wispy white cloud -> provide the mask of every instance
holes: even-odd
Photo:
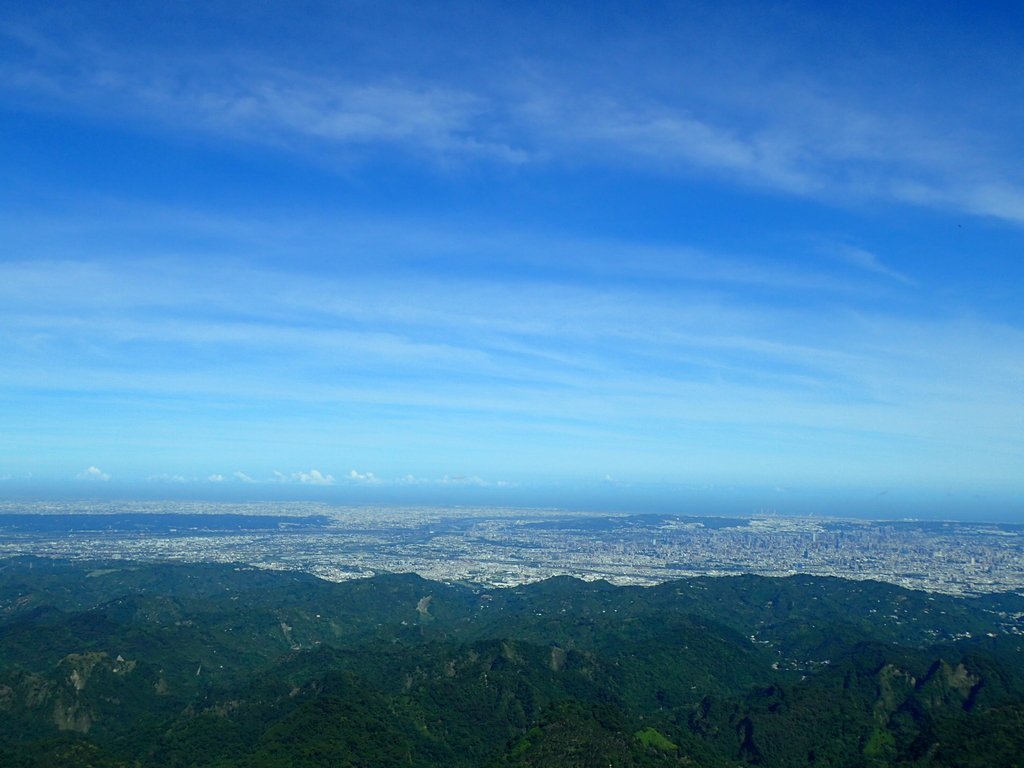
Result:
[[[11,267],[15,284],[0,325],[10,355],[0,378],[7,387],[42,388],[72,377],[81,392],[118,392],[207,403],[302,403],[304,408],[359,403],[432,421],[486,417],[498,432],[546,420],[564,430],[621,430],[640,423],[782,425],[911,436],[926,429],[967,444],[1008,444],[1007,419],[1020,407],[1024,337],[1018,329],[958,313],[950,317],[904,316],[833,302],[829,316],[793,301],[780,308],[732,296],[714,284],[669,293],[533,281],[522,291],[476,278],[420,283],[412,290],[402,284],[306,277],[211,265],[222,293],[189,285],[188,270],[162,266],[158,282],[146,282],[146,266],[53,269],[46,263]],[[101,299],[104,284],[138,286],[130,302],[114,291]],[[871,274],[889,266],[857,254],[854,265]],[[165,359],[192,359],[188,372],[160,370]],[[300,482],[303,472],[277,475],[277,481]],[[62,377],[51,374],[52,360],[61,360]],[[232,319],[243,308],[249,314],[245,324]],[[202,321],[190,308],[204,306]],[[218,361],[231,361],[229,376]],[[141,359],[140,349],[157,356]]]
[[[695,76],[680,76],[676,92],[669,95],[643,82],[592,79],[540,59],[510,70],[516,74],[499,87],[455,71],[427,78],[396,71],[373,76],[270,65],[252,52],[202,57],[195,52],[162,59],[96,45],[54,45],[38,32],[20,37],[34,55],[4,68],[8,94],[43,96],[53,108],[90,111],[102,105],[104,115],[302,152],[330,163],[346,163],[378,150],[407,153],[441,163],[476,161],[637,167],[663,175],[714,174],[735,183],[842,202],[851,199],[884,199],[1024,223],[1024,185],[1004,144],[976,131],[938,131],[932,126],[955,118],[941,102],[896,108],[886,95],[831,87],[815,71],[773,71],[760,76],[736,65],[715,73],[721,86],[713,98]],[[650,64],[681,69],[697,55]]]
[[[840,259],[856,267],[891,279],[909,286],[915,285],[915,281],[904,274],[891,268],[882,262],[877,255],[869,251],[847,244],[834,244],[830,250]]]
[[[703,116],[684,103],[648,103],[624,96],[545,99],[533,104],[531,115],[538,121],[529,127],[549,153],[583,163],[608,162],[609,156],[661,175],[678,176],[700,171],[746,186],[760,187],[841,204],[851,200],[879,199],[950,210],[1024,224],[1024,182],[1005,169],[1007,159],[978,137],[936,135],[930,125],[937,119],[928,115],[875,113],[871,107],[810,94],[805,90],[765,84],[779,101],[771,111],[757,108],[758,99],[727,104],[723,114],[710,110]]]
[[[552,102],[538,113],[550,141],[556,142],[567,156],[585,160],[611,155],[630,163],[642,165],[661,174],[675,175],[696,169],[726,174],[743,183],[768,186],[794,193],[805,194],[823,190],[826,181],[813,166],[801,161],[801,153],[792,140],[773,134],[748,133],[696,117],[688,110],[665,105],[644,105],[606,99],[593,103],[575,103],[571,100]]]
[[[992,217],[1020,224],[1024,222],[1024,186],[992,174],[987,179],[979,180],[971,177],[977,176],[968,169],[961,169],[959,178],[946,179],[937,181],[902,178],[891,180],[889,189],[895,199],[926,206],[959,211],[964,214]],[[958,149],[950,147],[950,153],[955,154]]]
[[[381,477],[373,472],[352,470],[340,477],[340,483],[351,486],[373,486],[390,487],[413,486],[452,486],[502,489],[516,487],[518,483],[506,480],[488,480],[478,475],[445,475],[438,477],[418,477],[409,473],[392,477]],[[170,483],[181,484],[198,482],[219,484],[229,482],[232,478],[238,482],[255,484],[266,483],[275,483],[314,486],[333,486],[339,484],[339,480],[332,474],[316,469],[297,471],[286,474],[278,470],[263,478],[236,471],[230,478],[217,472],[204,478],[187,477],[179,474],[157,474],[146,476],[145,481],[149,483]],[[87,470],[79,475],[80,479],[108,480],[109,476],[104,473],[91,472]],[[0,480],[11,479],[11,475],[3,475]]]
[[[22,64],[6,67],[7,87],[40,94],[73,109],[91,111],[98,102],[105,102],[139,124],[172,125],[179,129],[210,132],[236,139],[297,150],[333,146],[332,160],[357,159],[359,150],[398,145],[407,151],[445,158],[481,157],[516,163],[527,159],[524,151],[488,136],[481,126],[491,111],[487,98],[458,86],[412,78],[392,77],[371,81],[331,78],[305,71],[271,67],[251,58],[183,56],[173,68],[157,61],[88,46],[61,51],[37,34],[22,39],[35,51],[35,67]],[[69,56],[77,57],[83,66],[70,68],[64,66]],[[217,76],[208,76],[212,66]]]
[[[207,482],[361,485],[371,483],[500,487],[509,455],[524,467],[611,467],[620,476],[731,466],[753,456],[794,465],[819,457],[815,441],[828,437],[834,467],[858,460],[836,446],[860,445],[888,470],[895,452],[918,468],[971,453],[993,468],[1020,464],[1024,340],[1011,312],[988,312],[984,302],[943,289],[926,269],[923,251],[899,253],[877,240],[838,233],[839,244],[793,255],[776,244],[749,241],[746,255],[679,245],[687,235],[652,232],[650,243],[529,232],[498,224],[351,216],[221,217],[206,210],[148,209],[95,201],[45,220],[12,213],[0,219],[8,250],[0,266],[0,386],[15,398],[14,427],[35,435],[32,417],[62,397],[67,425],[85,447],[68,467],[82,466],[129,429],[185,444],[196,435],[216,468],[227,454],[252,473],[209,474]],[[601,50],[604,70],[533,55],[474,74],[445,67],[342,67],[322,50],[322,67],[249,49],[215,54],[90,43],[87,29],[60,44],[42,30],[18,36],[21,58],[0,53],[0,101],[11,109],[70,112],[169,137],[188,131],[259,154],[269,147],[351,172],[350,162],[396,157],[441,174],[496,171],[535,182],[537,169],[599,169],[687,182],[666,186],[692,193],[695,180],[850,206],[862,217],[865,201],[897,202],[1024,223],[1019,131],[991,132],[985,114],[960,123],[936,102],[852,71],[838,79],[813,70],[780,71],[769,54],[743,56],[697,40],[692,53],[663,54],[658,68]],[[350,470],[355,456],[378,473]],[[700,58],[713,49],[717,57],[701,71]]]
[[[273,470],[271,476],[264,480],[255,479],[246,475],[243,481],[256,483],[261,482],[284,483],[294,483],[306,485],[332,485],[336,482],[334,476],[316,469],[311,469],[307,471],[298,471],[287,474],[277,470]],[[238,476],[242,473],[234,473]]]
[[[103,471],[99,468],[95,466],[90,466],[78,474],[77,479],[81,480],[105,482],[111,480],[111,475]]]
[[[291,475],[292,479],[302,484],[321,485],[332,485],[335,481],[333,475],[323,473],[316,469],[312,469],[307,472],[296,472]]]

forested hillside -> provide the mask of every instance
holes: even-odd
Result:
[[[259,571],[245,566],[67,562],[28,558],[0,561],[0,760],[3,766],[197,766],[250,768],[300,766],[1024,766],[1024,638],[1020,634],[1024,599],[1012,594],[966,599],[908,591],[877,583],[801,577],[692,579],[644,589],[559,578],[514,589],[489,590],[399,574],[333,584],[300,573]]]

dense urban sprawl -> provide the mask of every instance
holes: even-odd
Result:
[[[434,580],[471,582],[491,586],[512,586],[558,575],[644,585],[687,576],[748,573],[777,576],[801,573],[885,581],[910,588],[957,594],[1024,589],[1024,525],[1000,523],[901,520],[889,521],[767,515],[729,518],[663,514],[602,514],[539,509],[338,507],[313,503],[269,503],[235,504],[187,502],[79,503],[0,505],[0,556],[27,554],[96,559],[244,562],[267,568],[303,570],[333,581],[387,572],[414,572]],[[24,526],[25,515],[76,515],[91,522],[58,533]],[[124,522],[142,514],[151,525],[125,527]],[[270,514],[277,518],[272,529],[256,524]],[[95,523],[118,515],[117,523],[106,526]],[[22,522],[18,527],[5,522],[17,515]]]

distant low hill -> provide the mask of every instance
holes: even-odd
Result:
[[[52,514],[8,513],[0,514],[0,533],[62,534],[75,533],[146,533],[264,531],[322,529],[332,524],[330,518],[322,515],[260,515],[233,513],[84,513],[79,512],[72,514]]]

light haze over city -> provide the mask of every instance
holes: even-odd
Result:
[[[525,505],[604,509],[1024,520],[1024,14],[1013,4],[625,3],[44,3],[14,1],[0,15],[0,498],[313,499],[340,503]]]

